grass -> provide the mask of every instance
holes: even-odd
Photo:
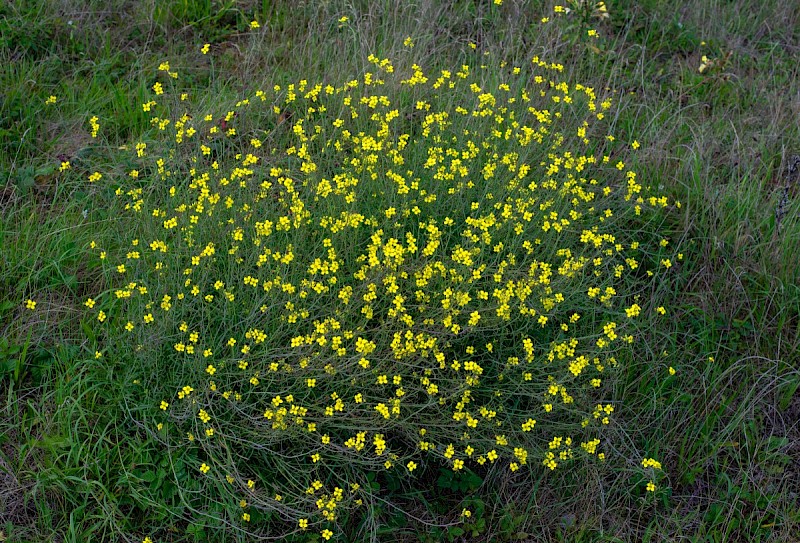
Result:
[[[316,6],[251,1],[155,2],[26,0],[0,6],[0,178],[6,181],[0,192],[0,392],[0,537],[10,541],[143,541],[248,541],[241,523],[230,519],[224,491],[195,476],[207,450],[152,431],[161,397],[138,398],[134,379],[169,382],[184,377],[162,369],[150,374],[127,359],[125,343],[106,351],[109,337],[125,341],[122,330],[99,330],[84,301],[114,288],[112,276],[88,246],[93,241],[113,256],[129,250],[131,221],[113,190],[138,161],[118,148],[144,140],[157,153],[158,137],[141,105],[150,98],[160,63],[166,60],[181,73],[175,92],[189,92],[194,111],[224,116],[241,96],[303,78],[338,85],[371,69],[366,56],[390,57],[405,74],[416,61],[429,75],[447,67],[529,63],[533,55],[564,64],[565,78],[614,96],[605,122],[619,142],[639,141],[642,148],[623,157],[639,178],[680,205],[646,220],[622,217],[614,227],[651,241],[642,261],[671,260],[673,266],[655,282],[634,282],[643,297],[667,308],[667,315],[642,318],[633,348],[619,350],[617,371],[606,377],[602,397],[616,406],[612,423],[604,431],[605,463],[577,461],[567,469],[546,470],[537,456],[529,470],[479,469],[455,473],[445,461],[426,463],[416,485],[394,472],[368,468],[364,474],[371,502],[338,518],[340,540],[745,541],[792,541],[800,539],[800,359],[800,191],[800,178],[790,169],[800,148],[798,69],[800,14],[790,2],[607,2],[609,20],[553,15],[552,5],[478,2],[329,2]],[[291,136],[277,122],[241,115],[242,129],[261,133],[277,148]],[[648,492],[642,457],[659,459],[664,473],[655,492]],[[409,111],[417,97],[400,92],[391,98]],[[486,69],[479,76],[496,87],[503,72]],[[99,116],[101,132],[93,139],[89,119]],[[296,541],[312,541],[319,531],[292,535]],[[85,178],[98,169],[106,180],[92,184]],[[278,535],[279,521],[272,520],[263,534]],[[369,242],[353,238],[353,257]],[[23,308],[28,298],[38,301],[35,312]],[[402,47],[406,35],[414,37],[414,49]],[[597,41],[585,36],[588,28],[598,29]],[[70,160],[70,171],[58,172],[61,161]],[[253,18],[262,24],[256,32],[247,27]],[[204,43],[211,43],[209,55],[197,52]],[[308,241],[308,255],[322,248]],[[712,61],[701,74],[702,56]]]

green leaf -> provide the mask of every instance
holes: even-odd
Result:
[[[35,182],[34,170],[30,166],[17,171],[15,178],[15,184],[20,193],[25,194],[34,186]]]
[[[779,449],[784,447],[789,444],[789,439],[784,436],[771,436],[768,441],[767,445],[767,449],[771,451]]]
[[[456,537],[458,537],[462,536],[465,532],[463,528],[457,526],[453,526],[448,529],[448,539],[449,541],[453,541]]]
[[[35,170],[35,177],[46,176],[54,174],[56,171],[55,165],[51,164],[46,164],[48,165],[41,166]]]
[[[800,385],[800,378],[796,378],[780,387],[780,395],[778,404],[781,411],[787,410]]]
[[[2,316],[7,312],[14,308],[16,304],[10,301],[3,301],[0,305],[0,316]]]
[[[81,327],[84,332],[93,345],[96,341],[96,336],[93,329],[89,325],[86,321],[81,321]]]

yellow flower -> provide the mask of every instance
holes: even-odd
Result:
[[[625,308],[626,316],[630,318],[637,316],[640,314],[641,308],[638,304],[634,304],[629,308]]]
[[[244,521],[249,522],[251,518],[249,513],[243,513],[242,518]]]
[[[26,308],[30,310],[34,310],[36,306],[36,302],[31,299],[27,299],[25,303]]]
[[[89,122],[91,126],[91,136],[96,139],[100,126],[97,121],[98,121],[98,116],[94,116],[90,118]]]
[[[210,45],[211,44],[207,43],[202,46],[201,51],[202,54],[205,55],[209,52],[210,46]]]
[[[417,464],[413,461],[409,461],[407,465],[409,472],[413,472],[413,470],[417,468]]]
[[[208,473],[209,469],[210,471],[210,465],[209,467],[206,463],[202,463],[199,469],[204,474]]]
[[[50,95],[45,102],[45,104],[51,105],[49,104],[55,104],[57,100],[57,97],[53,95]]]
[[[255,20],[254,20],[250,22],[249,25],[251,29],[256,29],[260,28],[260,24]]]
[[[656,469],[661,469],[661,466],[662,467],[660,462],[652,458],[644,458],[642,461],[642,466],[646,468],[648,467],[652,467]]]
[[[654,492],[656,489],[656,485],[651,481],[647,483],[647,488],[646,486],[647,491],[652,492]]]
[[[669,370],[670,375],[674,375],[676,374],[676,370],[672,367],[670,365],[668,372]]]
[[[409,36],[410,37],[406,37],[403,43],[404,46],[409,48],[413,48],[414,47],[414,43],[411,37]]]

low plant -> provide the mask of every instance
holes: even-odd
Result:
[[[656,224],[659,210],[675,205],[643,184],[624,160],[640,144],[619,142],[607,132],[604,117],[612,103],[589,87],[563,80],[562,66],[535,58],[528,66],[470,66],[435,71],[369,56],[369,69],[351,81],[297,81],[256,91],[231,106],[198,103],[166,61],[142,109],[152,115],[150,135],[125,147],[113,166],[62,167],[62,175],[84,175],[99,194],[116,194],[124,207],[118,247],[90,244],[88,260],[103,270],[110,288],[84,300],[97,360],[123,369],[123,407],[138,431],[160,441],[167,460],[157,472],[139,473],[143,485],[157,486],[165,500],[138,502],[139,509],[182,511],[197,527],[207,520],[241,534],[317,534],[327,540],[346,530],[369,530],[370,523],[342,520],[368,517],[382,499],[374,473],[390,473],[393,482],[410,491],[431,492],[430,472],[485,474],[491,468],[515,471],[568,469],[577,461],[607,461],[604,432],[613,419],[615,398],[608,398],[604,383],[617,366],[618,352],[635,348],[638,318],[648,312],[665,315],[666,309],[651,302],[647,292],[671,266]],[[635,458],[650,493],[663,477],[657,459]],[[485,527],[461,513],[466,530],[478,534]]]

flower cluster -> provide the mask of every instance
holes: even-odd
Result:
[[[615,407],[600,395],[607,372],[617,365],[616,352],[635,342],[637,316],[654,308],[633,288],[668,271],[647,258],[650,239],[639,239],[620,225],[646,208],[668,206],[666,198],[651,193],[621,159],[611,157],[614,138],[604,132],[602,119],[612,104],[587,86],[562,81],[562,66],[534,58],[530,66],[463,67],[431,73],[416,65],[396,72],[391,61],[370,56],[371,71],[337,85],[303,80],[257,91],[228,109],[195,113],[185,95],[169,101],[175,74],[165,62],[144,109],[152,114],[153,138],[132,145],[130,174],[117,178],[96,173],[92,180],[113,183],[129,217],[129,242],[115,258],[98,256],[117,288],[84,304],[108,336],[135,369],[154,416],[153,429],[164,442],[197,450],[197,479],[225,488],[251,530],[264,512],[279,511],[303,531],[314,526],[328,540],[343,509],[360,506],[371,491],[365,473],[386,469],[413,479],[428,465],[479,470],[496,463],[509,470],[556,469],[584,456],[605,459],[601,438]]]

